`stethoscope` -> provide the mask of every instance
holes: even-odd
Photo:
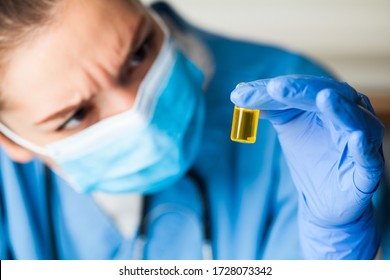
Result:
[[[45,179],[46,207],[48,216],[49,232],[50,239],[52,250],[52,259],[59,260],[60,258],[59,252],[57,244],[54,224],[53,207],[54,196],[53,187],[53,178],[50,169],[45,165],[44,175]],[[186,176],[192,179],[195,184],[198,188],[201,199],[203,210],[203,217],[204,241],[205,244],[210,244],[211,237],[211,233],[210,212],[209,203],[206,191],[206,185],[204,181],[198,173],[195,170],[191,169],[187,172]],[[152,195],[143,195],[143,202],[142,213],[139,231],[139,235],[138,240],[146,240],[147,232],[147,220],[146,218],[148,213],[150,202]],[[142,259],[142,254],[135,258],[138,259]],[[144,250],[140,249],[139,251],[141,252]]]

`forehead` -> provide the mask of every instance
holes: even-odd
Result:
[[[126,45],[130,44],[135,31],[146,12],[142,5],[137,0],[116,0],[112,1],[100,0],[66,0],[64,5],[48,28],[43,29],[28,41],[11,53],[8,66],[1,83],[2,98],[6,107],[20,106],[37,103],[60,100],[56,94],[69,91],[78,86],[80,74],[88,67],[92,68],[97,65],[106,65],[107,71],[114,68],[121,63],[120,59],[127,50]]]

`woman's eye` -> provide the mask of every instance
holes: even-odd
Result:
[[[129,67],[135,67],[142,63],[147,56],[149,49],[149,44],[146,42],[140,46],[140,47],[134,54],[129,62]]]
[[[81,123],[86,117],[88,113],[88,109],[87,107],[84,107],[80,108],[63,124],[56,130],[59,131],[73,129],[80,125]]]
[[[126,63],[123,69],[122,70],[120,77],[120,82],[125,84],[128,80],[133,70],[138,66],[144,62],[148,55],[150,50],[150,46],[151,36],[149,36],[143,43],[131,56]]]

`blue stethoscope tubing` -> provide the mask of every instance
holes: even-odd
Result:
[[[45,166],[44,176],[45,176],[46,205],[48,217],[49,229],[49,233],[52,250],[52,260],[59,260],[60,258],[59,252],[57,244],[54,224],[53,205],[54,202],[53,181],[49,167]],[[211,238],[211,228],[209,208],[209,203],[206,190],[206,185],[204,181],[198,173],[194,170],[190,168],[186,175],[193,180],[198,189],[202,201],[203,213],[203,223],[205,242],[210,242]],[[144,240],[147,235],[146,221],[145,216],[146,218],[150,203],[151,195],[143,195],[143,206],[141,220],[138,237],[137,240]]]

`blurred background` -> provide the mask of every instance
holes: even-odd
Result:
[[[387,127],[390,127],[390,0],[241,0],[165,0],[170,4],[185,18],[193,24],[208,30],[229,36],[248,40],[274,44],[300,52],[318,61],[330,69],[342,80],[346,81],[358,90],[370,97],[376,111]],[[386,158],[390,159],[390,136],[387,132],[385,147]],[[148,5],[155,1],[149,0],[141,0]]]

